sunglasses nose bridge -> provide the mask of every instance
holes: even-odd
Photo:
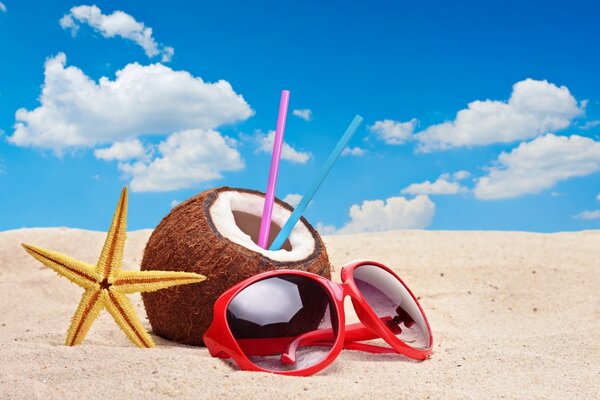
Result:
[[[337,301],[343,301],[344,297],[348,294],[345,284],[342,284],[331,281],[327,282],[329,287],[333,293],[334,299]]]

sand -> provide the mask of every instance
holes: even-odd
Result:
[[[210,357],[206,349],[178,345],[154,336],[157,347],[151,350],[134,348],[105,311],[95,323],[82,346],[68,347],[63,345],[69,321],[81,295],[81,289],[47,269],[24,252],[19,243],[26,242],[62,252],[94,264],[104,242],[104,233],[62,228],[0,231],[0,398],[82,399],[160,398],[309,399],[334,398],[388,399],[455,398],[600,398],[600,231],[550,234],[503,232],[437,232],[409,231],[325,237],[337,280],[342,264],[355,258],[371,258],[392,266],[420,298],[432,326],[436,348],[431,358],[421,364],[396,355],[377,355],[345,350],[331,366],[313,377],[301,378],[238,371],[232,364]],[[150,230],[131,232],[126,246],[125,265],[137,268]],[[132,296],[140,314],[146,317],[138,294]]]

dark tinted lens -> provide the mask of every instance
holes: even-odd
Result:
[[[425,319],[416,302],[403,284],[394,276],[382,268],[372,265],[364,265],[356,268],[353,276],[355,284],[369,305],[384,322],[391,331],[395,333],[398,338],[413,348],[425,349],[430,346],[429,331],[426,324]]]
[[[331,299],[327,291],[316,281],[306,277],[294,275],[280,275],[259,281],[245,288],[233,298],[227,309],[227,319],[230,330],[246,356],[257,366],[272,371],[288,371],[304,369],[319,363],[329,354],[338,334],[338,319]]]

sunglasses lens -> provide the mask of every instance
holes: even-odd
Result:
[[[355,268],[353,276],[356,286],[375,313],[398,338],[411,347],[419,349],[425,349],[432,345],[426,321],[416,301],[401,281],[384,269],[374,265],[363,265]]]
[[[271,371],[293,371],[305,369],[318,364],[324,360],[330,352],[338,335],[338,319],[330,294],[316,281],[307,277],[289,274],[283,274],[253,283],[238,293],[230,302],[227,309],[227,323],[234,337],[247,358],[258,367]]]

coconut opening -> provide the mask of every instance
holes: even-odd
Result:
[[[210,216],[215,227],[221,235],[240,245],[276,261],[286,262],[302,260],[313,253],[315,246],[315,241],[307,225],[301,219],[296,225],[281,250],[270,251],[257,245],[264,202],[264,197],[256,194],[231,190],[220,192],[210,209]],[[269,239],[269,244],[273,241],[280,230],[291,214],[288,210],[275,202],[273,209]]]
[[[258,244],[262,215],[261,217],[245,212],[233,210],[234,219],[237,226],[245,233],[250,236],[250,237],[254,243]],[[269,245],[272,243],[281,229],[279,225],[274,222],[271,222],[268,241]],[[291,251],[292,247],[288,239],[286,240],[282,247],[283,250]]]

